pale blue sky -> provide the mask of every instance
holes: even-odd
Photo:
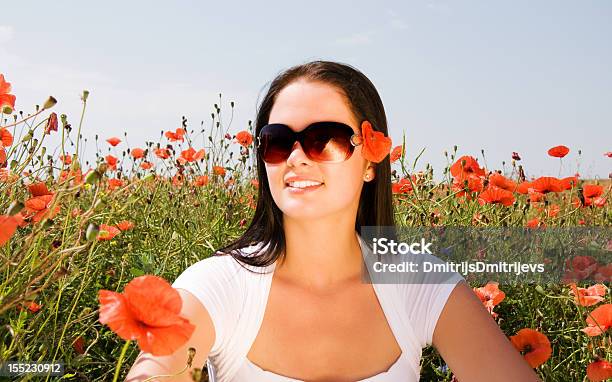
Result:
[[[603,155],[612,148],[612,5],[610,1],[416,1],[201,2],[191,1],[109,1],[94,3],[60,1],[12,2],[3,5],[0,26],[0,71],[12,85],[17,98],[17,109],[28,112],[52,93],[59,101],[54,111],[67,114],[74,127],[79,123],[81,90],[91,90],[83,132],[86,137],[122,135],[127,130],[130,145],[142,145],[145,140],[158,140],[160,131],[179,128],[182,114],[188,118],[191,128],[198,130],[202,119],[208,127],[213,105],[223,93],[224,121],[229,121],[229,101],[236,101],[231,133],[247,128],[247,120],[254,119],[256,102],[271,79],[283,69],[314,59],[328,59],[349,63],[364,72],[376,86],[384,103],[394,144],[399,144],[403,130],[406,134],[408,157],[411,161],[426,146],[419,170],[429,161],[439,175],[445,162],[443,151],[459,145],[459,155],[468,154],[481,158],[480,149],[484,147],[489,169],[501,168],[503,159],[509,164],[512,151],[519,152],[528,176],[559,175],[559,160],[546,155],[547,148],[564,143],[572,150],[564,160],[563,177],[579,171],[583,177],[609,177],[612,160]],[[94,156],[89,143],[89,159]]]

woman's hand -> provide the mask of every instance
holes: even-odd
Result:
[[[212,320],[208,312],[198,299],[189,292],[183,289],[177,288],[183,302],[180,314],[183,317],[188,319],[195,327],[193,334],[186,344],[176,350],[173,354],[166,356],[154,356],[148,353],[140,353],[129,372],[126,381],[133,382],[141,382],[152,376],[176,374],[185,368],[187,364],[189,348],[196,348],[196,353],[190,368],[179,375],[171,378],[153,379],[154,380],[172,381],[181,382],[192,382],[191,373],[194,368],[204,368],[206,360],[215,340],[215,332]]]

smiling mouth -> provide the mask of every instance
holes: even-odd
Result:
[[[309,181],[292,181],[290,182],[286,182],[285,185],[286,188],[297,189],[309,189],[316,188],[323,185],[324,184],[323,182]]]

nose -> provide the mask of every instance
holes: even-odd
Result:
[[[290,154],[287,160],[287,164],[290,166],[297,166],[301,164],[308,164],[312,162],[306,155],[299,141],[296,141],[293,146]]]

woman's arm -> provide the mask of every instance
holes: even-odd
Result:
[[[541,381],[534,371],[515,348],[484,307],[482,303],[465,281],[460,281],[453,290],[441,313],[435,328],[432,341],[434,346],[450,368],[460,381],[473,382],[490,382]]]
[[[153,379],[159,381],[192,382],[191,375],[191,371],[195,368],[204,368],[206,360],[215,340],[215,332],[212,320],[207,310],[198,299],[189,292],[179,288],[177,289],[183,301],[182,309],[180,314],[194,325],[195,329],[191,337],[184,346],[181,347],[171,355],[167,356],[154,356],[148,353],[140,353],[129,372],[126,381],[133,382],[142,381],[152,376],[166,374],[174,374],[182,370],[187,365],[188,350],[191,346],[197,350],[191,367],[179,376],[170,378]]]

